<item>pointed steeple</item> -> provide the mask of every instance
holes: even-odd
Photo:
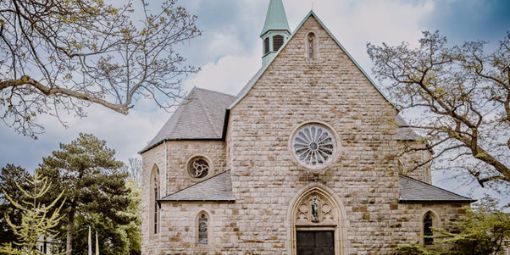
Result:
[[[284,7],[282,0],[270,0],[270,3],[268,9],[264,26],[260,36],[263,37],[266,32],[277,30],[290,32],[290,29],[288,23]]]
[[[263,41],[263,65],[265,65],[271,61],[274,57],[278,51],[288,39],[291,34],[282,0],[270,0],[266,18],[265,23],[260,36]]]

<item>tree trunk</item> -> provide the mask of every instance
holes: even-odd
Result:
[[[75,206],[73,205],[70,210],[68,214],[68,220],[66,238],[66,255],[72,255],[72,246],[74,230],[74,222],[75,210]]]
[[[74,222],[69,222],[67,226],[66,243],[66,255],[71,255],[72,253],[72,244],[73,238],[72,234],[74,231]]]

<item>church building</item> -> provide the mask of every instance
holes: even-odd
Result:
[[[262,67],[236,96],[198,88],[192,90],[184,103],[177,109],[155,137],[141,152],[143,163],[142,255],[176,254],[247,254],[324,255],[389,254],[401,244],[415,244],[434,245],[434,239],[429,236],[435,227],[448,228],[473,200],[431,185],[430,164],[410,172],[416,159],[430,157],[432,152],[424,151],[419,154],[399,156],[406,145],[423,145],[423,140],[405,125],[392,103],[388,100],[312,10],[292,33],[289,27],[282,0],[270,0],[266,21],[260,36],[263,44]]]

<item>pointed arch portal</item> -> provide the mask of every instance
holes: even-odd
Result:
[[[289,254],[295,255],[300,254],[341,255],[346,254],[346,244],[345,240],[347,223],[343,207],[337,198],[325,187],[314,186],[306,189],[299,194],[291,203],[289,213],[289,236],[290,242],[289,246],[291,250]]]

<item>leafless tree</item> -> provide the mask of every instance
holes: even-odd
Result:
[[[419,130],[427,138],[428,146],[424,147],[406,148],[409,152],[433,149],[435,153],[431,160],[440,160],[441,168],[462,169],[476,179],[481,186],[501,184],[507,187],[510,183],[510,33],[508,33],[492,53],[484,53],[485,42],[467,42],[460,46],[448,46],[446,38],[438,33],[424,32],[424,36],[419,42],[419,47],[413,48],[406,43],[396,46],[368,44],[368,52],[374,63],[374,72],[380,80],[390,80],[388,90],[405,116],[415,116],[409,119],[409,127]]]
[[[130,177],[135,183],[138,187],[141,187],[143,164],[141,159],[139,158],[134,157],[128,159],[128,163],[125,167],[125,171],[129,174]]]
[[[196,16],[190,14],[174,0],[167,0],[160,6],[151,6],[144,0],[137,2],[128,2],[121,6],[106,5],[103,0],[2,0],[0,4],[0,117],[4,123],[22,134],[34,137],[45,129],[37,122],[37,117],[43,114],[56,116],[61,122],[63,114],[74,114],[81,117],[85,116],[84,107],[94,104],[101,105],[122,114],[127,114],[137,101],[142,98],[153,99],[160,107],[170,107],[182,96],[181,81],[184,76],[198,69],[188,65],[177,49],[180,43],[198,36],[202,32],[195,26]],[[151,7],[159,11],[153,13]]]

